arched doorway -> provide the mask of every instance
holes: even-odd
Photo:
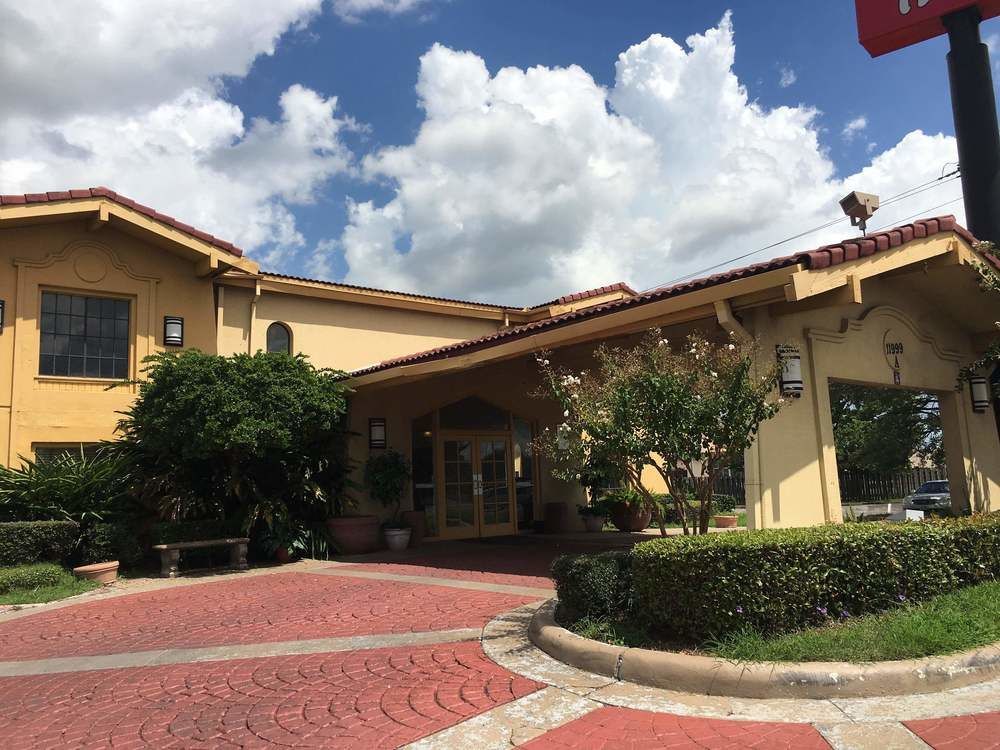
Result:
[[[514,534],[533,523],[537,483],[535,461],[531,446],[533,431],[531,424],[508,411],[476,396],[471,396],[445,406],[413,421],[414,508],[425,510],[429,535],[444,539],[456,539]]]

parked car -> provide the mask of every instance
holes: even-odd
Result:
[[[904,498],[904,510],[918,510],[929,512],[945,513],[951,510],[950,486],[948,480],[933,480],[922,483],[913,493]]]

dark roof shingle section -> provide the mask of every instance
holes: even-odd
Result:
[[[480,337],[388,360],[350,373],[355,377],[403,366],[448,358],[456,353],[464,354],[488,348],[503,342],[526,337],[545,329],[565,326],[580,320],[614,312],[629,307],[641,305],[798,264],[810,269],[821,269],[897,247],[914,239],[926,237],[943,232],[956,232],[971,244],[977,241],[969,231],[957,224],[953,215],[919,220],[903,226],[770,260],[669,286],[660,287],[644,293],[500,331]]]
[[[184,223],[173,217],[164,214],[104,187],[88,188],[54,192],[6,195],[0,195],[0,205],[21,205],[98,198],[105,198],[182,232],[238,257],[242,257],[243,250],[228,242]]]

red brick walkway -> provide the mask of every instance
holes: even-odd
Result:
[[[522,586],[550,589],[554,588],[553,581],[546,575],[529,575],[495,572],[487,570],[468,570],[434,564],[406,563],[387,563],[374,562],[353,564],[349,567],[353,569],[382,573],[435,577],[495,584]]]
[[[494,616],[535,599],[515,595],[305,573],[279,573],[187,586],[96,601],[0,623],[0,661],[130,652],[167,648],[216,646],[346,636],[417,632],[482,626]]]
[[[1000,748],[1000,712],[995,712],[926,720],[903,722],[907,727],[935,750],[988,750]]]
[[[687,717],[622,708],[606,707],[594,711],[545,734],[522,746],[526,750],[638,750],[704,748],[746,748],[803,750],[816,749],[829,750],[829,745],[813,727],[806,724],[748,722]]]
[[[32,748],[103,747],[126,748],[155,747],[212,748],[335,747],[339,749],[395,748],[543,687],[508,672],[487,659],[477,642],[289,657],[279,657],[0,679],[0,737],[6,749]]]

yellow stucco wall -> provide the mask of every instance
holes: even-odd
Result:
[[[1000,448],[992,408],[982,413],[973,412],[968,391],[954,391],[960,367],[975,358],[970,335],[982,319],[959,322],[905,279],[874,278],[865,282],[863,304],[839,306],[775,317],[764,306],[752,311],[744,325],[761,340],[762,367],[773,362],[776,343],[799,346],[805,390],[802,398],[790,401],[775,418],[762,426],[757,445],[745,455],[749,520],[754,527],[801,526],[842,520],[829,395],[829,382],[837,380],[883,386],[897,386],[884,348],[887,342],[903,344],[899,386],[933,392],[939,396],[953,497],[958,506],[969,502],[977,510],[1000,509]],[[977,294],[974,286],[953,288],[952,292]]]
[[[130,329],[129,374],[135,377],[143,357],[162,348],[163,315],[179,315],[185,318],[185,344],[211,353],[216,350],[212,280],[195,276],[193,262],[109,227],[93,233],[82,220],[0,228],[0,297],[6,304],[4,328],[0,338],[0,459],[9,464],[21,456],[32,456],[32,444],[92,442],[112,438],[118,411],[127,407],[133,397],[132,385],[106,389],[116,381],[81,377],[39,376],[39,321],[41,290],[123,298],[130,300]]]
[[[498,330],[497,321],[354,303],[283,293],[264,291],[257,302],[249,351],[266,350],[266,333],[268,326],[275,322],[284,323],[291,331],[293,352],[306,354],[316,366],[350,371],[393,358],[480,336]],[[244,324],[241,330],[246,331],[252,294],[245,290],[226,289],[225,318]],[[226,344],[231,345],[236,339],[227,332]],[[245,333],[241,344],[246,347]]]

